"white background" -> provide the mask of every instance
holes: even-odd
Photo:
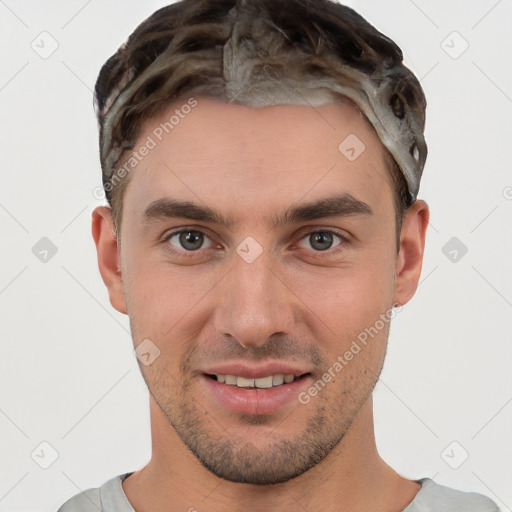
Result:
[[[101,203],[92,193],[101,183],[92,92],[100,67],[144,18],[166,3],[161,1],[52,1],[0,0],[0,76],[1,162],[0,219],[2,234],[0,275],[1,341],[0,372],[0,512],[53,511],[72,495],[122,473],[141,468],[150,458],[148,395],[134,357],[127,319],[113,310],[98,272],[90,229],[91,210]],[[426,138],[430,147],[420,194],[432,208],[421,284],[415,298],[403,309],[392,325],[387,363],[375,393],[377,442],[383,458],[408,478],[434,477],[438,482],[461,489],[482,492],[495,500],[504,511],[512,508],[512,371],[512,337],[510,323],[512,308],[512,176],[510,158],[512,139],[512,1],[363,0],[348,2],[404,50],[405,62],[420,78],[428,99]],[[58,252],[44,263],[31,250],[42,237],[49,237]],[[441,249],[454,236],[469,249],[453,263]],[[46,60],[31,48],[44,36],[46,51],[55,39],[59,47]],[[49,469],[42,469],[30,456],[42,463],[49,462],[53,450],[39,443],[47,441],[59,455]],[[465,456],[470,455],[458,469],[450,468]]]

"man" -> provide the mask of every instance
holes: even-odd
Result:
[[[417,196],[428,149],[423,136],[426,102],[419,82],[403,64],[401,50],[351,9],[325,0],[208,0],[185,0],[160,10],[141,24],[101,71],[95,88],[103,181],[110,207],[97,207],[92,217],[100,271],[115,309],[128,315],[140,368],[149,390],[153,451],[151,461],[141,470],[116,476],[98,489],[90,489],[65,502],[59,512],[103,510],[125,512],[294,510],[321,511],[495,511],[499,508],[488,498],[443,487],[427,477],[414,482],[399,475],[379,457],[374,439],[372,393],[383,365],[391,318],[414,294],[420,277],[429,210]]]

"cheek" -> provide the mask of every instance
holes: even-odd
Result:
[[[385,347],[389,321],[382,324],[381,315],[390,314],[393,294],[393,268],[390,262],[382,261],[366,265],[359,265],[342,269],[323,269],[327,272],[318,273],[313,277],[301,278],[295,275],[293,288],[306,306],[315,313],[314,322],[323,324],[325,328],[318,332],[317,343],[325,345],[321,348],[327,354],[329,359],[334,360],[340,355],[351,349],[352,342],[358,339],[365,354],[357,357],[361,364],[366,357],[379,359]],[[368,342],[367,348],[363,342]],[[354,351],[359,351],[355,346]]]
[[[187,335],[184,330],[186,324],[188,333],[192,316],[195,325],[205,320],[200,300],[213,288],[214,278],[217,274],[211,271],[207,276],[204,271],[200,272],[199,267],[174,266],[158,260],[150,260],[133,251],[124,262],[123,271],[123,278],[124,288],[132,329],[140,337],[153,337],[160,340],[174,338],[178,344],[180,338]]]
[[[322,274],[318,273],[314,276],[296,276],[292,282],[299,295],[317,312],[335,322],[359,325],[384,312],[388,305],[393,291],[393,273],[389,266],[382,269],[382,265],[373,265],[366,266],[359,266],[340,270],[330,269]]]

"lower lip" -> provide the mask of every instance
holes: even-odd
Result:
[[[261,389],[252,388],[248,389],[232,385],[227,385],[204,375],[202,379],[209,393],[213,395],[221,405],[233,412],[254,415],[272,414],[282,408],[286,405],[294,401],[298,403],[298,394],[311,382],[311,377],[309,374],[301,377],[290,383],[274,387]]]

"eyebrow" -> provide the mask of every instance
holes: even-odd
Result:
[[[143,220],[147,222],[154,219],[157,220],[167,218],[184,218],[229,226],[231,226],[234,222],[232,218],[226,218],[218,212],[206,206],[199,205],[189,201],[182,201],[166,197],[156,200],[149,204],[142,214]]]
[[[367,203],[357,199],[347,192],[343,194],[331,196],[307,203],[296,206],[289,206],[282,215],[273,217],[272,228],[274,229],[282,224],[314,220],[323,218],[336,217],[359,215],[373,215],[373,211]]]
[[[373,211],[367,203],[357,199],[347,192],[342,194],[331,196],[295,206],[290,206],[280,215],[275,215],[270,218],[271,229],[275,229],[281,225],[289,223],[296,223],[324,218],[361,215],[373,215]],[[209,207],[186,201],[166,197],[151,202],[142,213],[142,217],[145,222],[169,218],[180,218],[217,224],[231,228],[236,222],[232,216],[226,217],[219,212]]]

